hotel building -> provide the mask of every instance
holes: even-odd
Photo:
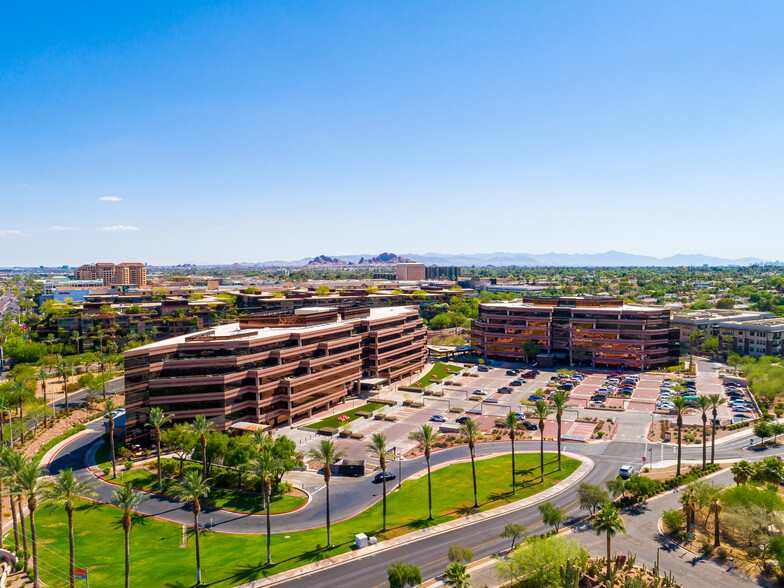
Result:
[[[574,364],[609,368],[652,369],[677,364],[679,358],[678,331],[670,327],[670,313],[668,309],[623,304],[622,299],[603,298],[541,297],[524,297],[522,301],[485,303],[479,305],[479,313],[472,329],[472,344],[488,358],[511,361],[522,361],[526,356],[523,345],[530,340],[540,347],[539,364],[544,365],[559,360]]]
[[[188,421],[202,413],[221,431],[238,422],[248,422],[268,425],[291,424],[298,419],[343,402],[348,393],[358,391],[360,379],[364,376],[396,381],[421,371],[425,361],[426,330],[415,309],[404,307],[379,308],[356,307],[343,309],[304,308],[288,314],[270,313],[245,316],[236,323],[220,325],[206,331],[153,343],[125,352],[126,432],[128,442],[149,436],[147,424],[150,406],[160,406],[174,422]]]
[[[143,286],[147,284],[146,269],[145,265],[141,263],[122,263],[118,265],[111,263],[95,263],[97,264],[83,265],[74,271],[74,280],[100,280],[104,286],[117,285],[128,285]]]

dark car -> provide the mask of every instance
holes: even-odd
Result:
[[[499,393],[510,393],[513,391],[512,388],[508,387],[509,386],[505,386],[500,388],[497,390]]]
[[[523,374],[522,375],[523,378],[528,379],[534,379],[537,374],[529,371]]]
[[[518,370],[512,369],[506,371],[506,375],[509,376],[515,376],[519,373]]]
[[[485,366],[479,366],[478,369],[479,372],[489,372],[489,367]]]
[[[381,483],[385,477],[387,482],[396,478],[395,474],[388,472],[380,472],[374,476],[373,483]]]
[[[528,397],[528,400],[533,402],[539,400],[544,400],[544,397],[540,395],[535,394]]]
[[[538,430],[539,426],[531,421],[526,420],[521,423],[521,424],[525,429],[530,430]]]
[[[468,416],[464,415],[459,417],[455,420],[456,423],[461,424],[462,424],[471,420],[472,419]]]
[[[519,380],[515,380],[511,382],[510,382],[509,386],[517,387],[522,386],[523,382]]]
[[[568,391],[572,391],[574,387],[574,385],[570,383],[566,383],[559,386],[558,387],[559,390]]]

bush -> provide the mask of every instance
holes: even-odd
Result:
[[[685,515],[681,510],[675,509],[671,509],[663,512],[662,517],[662,522],[664,530],[668,533],[680,535],[684,532],[686,521]]]
[[[729,552],[727,548],[723,546],[720,546],[716,551],[717,557],[720,559],[725,560],[729,557]]]
[[[23,555],[22,553],[21,556],[17,561],[14,566],[14,570],[18,572],[22,570],[24,568]]]
[[[132,469],[134,465],[132,461],[126,461],[124,465],[125,469],[128,470]]]
[[[110,467],[106,467],[102,469],[103,474],[106,476],[107,476],[111,473],[111,469]]]

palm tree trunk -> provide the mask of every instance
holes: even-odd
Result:
[[[712,437],[711,455],[711,459],[710,463],[714,465],[715,449],[715,442],[716,426],[717,412],[714,408],[713,413],[713,417],[711,437]]]
[[[326,517],[327,539],[327,546],[328,548],[332,546],[331,542],[330,519],[330,505],[329,484],[329,480],[325,478],[326,492]]]
[[[512,452],[511,450],[512,464],[512,484],[513,496],[516,495],[516,474],[515,457],[514,436],[509,440],[511,440],[511,446]]]
[[[20,431],[20,443],[23,444],[24,440],[25,428],[23,412],[23,399],[20,394],[19,403],[19,412],[20,426],[21,424]]]
[[[207,477],[207,467],[206,444],[206,437],[203,437],[202,440],[203,464],[203,475],[206,480]]]
[[[43,380],[42,383],[42,392],[44,408],[44,427],[46,428],[48,425],[47,403],[46,394],[46,387],[45,380]]]
[[[125,537],[125,588],[130,588],[130,557],[129,536],[130,528],[126,525],[124,525]]]
[[[714,541],[714,547],[720,546],[720,534],[719,515],[719,511],[717,508],[715,511]]]
[[[703,472],[706,468],[707,458],[707,448],[706,444],[707,440],[707,416],[703,413],[703,423],[702,456],[702,468]]]
[[[64,384],[64,397],[65,403],[66,415],[70,415],[70,410],[68,396],[68,389],[67,376],[64,376],[63,380]]]
[[[562,419],[560,414],[556,414],[557,426],[557,437],[558,437],[557,441],[558,463],[558,471],[561,471],[562,467],[561,466],[561,428],[562,424],[561,421]]]
[[[110,417],[110,442],[111,458],[113,473],[113,477],[116,478],[116,461],[115,456],[114,433],[114,424],[113,413]]]
[[[386,508],[386,469],[382,468],[382,489],[383,495],[382,493],[383,498],[382,503],[382,511],[383,517],[382,532],[386,531],[386,515],[387,511]]]
[[[157,440],[156,444],[157,450],[157,468],[158,486],[159,490],[162,490],[161,469],[161,440],[160,431],[158,431],[157,436]]]
[[[426,460],[427,464],[428,488],[428,501],[429,513],[428,520],[433,520],[432,509],[432,500],[431,479],[430,460],[429,456]]]
[[[479,508],[477,493],[477,487],[475,465],[475,460],[474,451],[475,450],[471,449],[471,460],[472,470],[473,488],[475,501],[474,508]]]
[[[267,503],[266,515],[267,537],[266,536],[267,544],[267,565],[271,565],[272,562],[271,557],[271,524],[270,511],[271,511],[269,503],[270,503],[269,490],[270,488],[268,484],[267,492],[264,494],[267,494]]]
[[[27,567],[29,560],[29,554],[27,538],[27,534],[24,514],[22,502],[20,496],[17,496],[17,505],[19,510],[20,516],[21,528],[23,545],[24,559],[25,568]]]
[[[676,475],[680,475],[681,471],[681,438],[682,420],[679,416],[677,423],[678,433],[677,458],[677,466]]]
[[[3,490],[2,486],[2,482],[0,482],[0,549],[4,549],[3,532],[2,534],[3,523],[2,502]]]
[[[17,515],[16,510],[15,503],[13,499],[13,495],[9,494],[9,499],[11,508],[14,539],[14,551],[19,551],[19,537]]]
[[[543,446],[543,434],[544,422],[540,420],[540,430],[541,428],[540,435],[540,483],[544,483],[544,469]]]
[[[37,539],[34,515],[35,509],[35,504],[31,505],[28,501],[28,505],[30,512],[30,519],[31,533],[33,557],[33,576],[34,574],[33,583],[33,588],[39,588],[39,582],[38,559]]]
[[[195,532],[196,552],[197,574],[197,586],[200,586],[202,582],[201,581],[202,576],[201,572],[200,559],[199,531],[198,514],[198,510],[194,510],[194,524]]]
[[[611,537],[608,531],[606,539],[607,543],[607,554],[606,567],[607,581],[609,582],[611,570]]]

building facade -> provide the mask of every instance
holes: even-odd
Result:
[[[756,357],[767,356],[784,357],[784,346],[782,342],[784,337],[784,318],[777,317],[754,320],[740,321],[731,320],[718,324],[716,331],[719,341],[719,351],[726,354],[734,352],[740,355],[748,355]]]
[[[145,427],[151,406],[160,406],[174,422],[188,421],[202,413],[221,431],[238,422],[249,422],[267,425],[291,424],[296,420],[341,403],[350,392],[358,390],[360,378],[366,376],[396,381],[419,372],[425,363],[426,330],[415,309],[400,307],[371,309],[364,306],[349,309],[305,308],[286,314],[253,315],[241,318],[239,322],[217,326],[207,331],[153,343],[125,352],[125,380],[128,441],[148,438],[149,428]]]
[[[679,359],[678,332],[670,326],[670,313],[668,309],[627,305],[618,298],[525,297],[522,301],[479,304],[479,314],[472,329],[472,344],[488,358],[511,361],[534,360],[525,353],[532,347],[527,342],[535,343],[539,350],[540,360],[563,361],[574,364],[611,368],[652,369],[677,364]]]
[[[402,263],[396,265],[396,280],[401,281],[421,281],[426,279],[426,268],[424,264],[420,263]]]
[[[720,325],[729,321],[735,323],[760,320],[774,317],[774,313],[742,310],[720,309],[708,309],[674,313],[671,321],[673,326],[679,330],[680,345],[691,346],[691,338],[694,333],[699,333],[701,337],[713,337],[719,335]]]
[[[147,285],[146,269],[145,265],[141,263],[122,263],[118,265],[111,263],[97,263],[95,264],[83,265],[74,271],[74,280],[100,280],[104,286],[117,285],[128,285],[143,286]]]

